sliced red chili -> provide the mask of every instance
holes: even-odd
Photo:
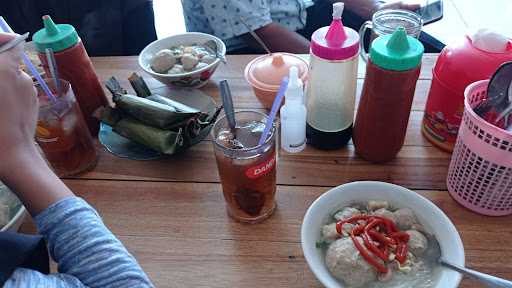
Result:
[[[396,254],[395,259],[403,265],[407,259],[409,235],[405,232],[400,231],[392,220],[379,216],[357,215],[336,223],[336,229],[339,234],[342,234],[344,224],[354,224],[349,234],[354,245],[364,259],[371,265],[376,268],[379,273],[387,273],[388,271],[386,264],[389,260],[389,256],[392,251]],[[356,236],[362,237],[364,246],[357,240]]]
[[[371,216],[365,215],[356,215],[344,220],[338,221],[336,224],[336,229],[338,233],[338,234],[342,234],[342,229],[343,225],[348,223],[352,224],[357,221],[364,220],[369,220],[367,219]]]
[[[374,240],[384,244],[387,245],[396,245],[396,241],[394,239],[387,237],[383,234],[379,232],[370,230],[371,231],[368,231],[369,236]]]
[[[373,253],[376,256],[384,261],[386,261],[389,259],[388,258],[376,245],[372,243],[372,241],[366,232],[365,232],[361,234],[361,236],[367,249]]]
[[[403,264],[406,262],[407,258],[408,249],[407,244],[403,243],[399,243],[396,250],[396,255],[395,259],[398,260],[399,263]]]
[[[371,265],[375,267],[380,273],[387,273],[388,269],[385,265],[381,263],[376,259],[369,255],[369,254],[366,250],[352,233],[351,234],[350,236],[356,248],[360,253],[363,258]]]

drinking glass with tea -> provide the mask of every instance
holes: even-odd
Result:
[[[231,129],[225,116],[219,119],[213,127],[214,149],[228,214],[237,221],[248,223],[257,223],[269,218],[276,208],[275,194],[276,190],[276,123],[271,129],[262,145],[258,144],[265,127],[267,116],[261,113],[252,111],[235,111],[236,129]]]
[[[36,140],[43,151],[47,159],[59,177],[74,175],[92,168],[97,164],[97,154],[94,146],[92,137],[85,123],[84,118],[75,98],[75,96],[70,83],[64,80],[57,80],[49,78],[44,80],[55,97],[50,98],[40,85],[36,85],[37,93],[39,101],[39,113],[36,134]]]

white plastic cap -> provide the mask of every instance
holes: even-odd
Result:
[[[304,99],[303,98],[303,83],[298,74],[298,69],[296,66],[292,66],[289,70],[289,80],[287,88],[286,95],[287,99],[294,100]]]
[[[471,36],[473,46],[481,50],[494,53],[498,53],[507,51],[507,46],[509,42],[509,39],[503,35],[497,32],[490,29],[480,29]]]
[[[298,69],[296,66],[292,66],[289,70],[289,79],[288,88],[302,88],[302,80],[299,78],[298,73]]]
[[[336,2],[338,3],[333,3],[333,19],[341,19],[344,9],[344,3],[342,2]]]

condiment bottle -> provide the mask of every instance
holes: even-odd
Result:
[[[443,150],[451,152],[455,144],[461,122],[464,109],[464,91],[469,84],[480,80],[489,79],[501,64],[512,60],[512,40],[488,29],[482,29],[470,36],[465,36],[450,44],[442,50],[432,71],[433,79],[426,104],[422,127],[422,133],[430,142]]]
[[[307,122],[307,135],[308,143],[320,149],[335,149],[346,145],[351,138],[354,113],[357,78],[359,43],[359,34],[352,29],[343,26],[341,18],[345,4],[341,2],[333,4],[333,19],[330,26],[323,27],[315,31],[312,36],[310,54],[310,71],[308,81],[306,97],[306,105],[308,113]]]
[[[381,36],[372,42],[370,50],[370,58],[367,64],[367,69],[361,98],[355,122],[353,140],[357,154],[367,160],[374,162],[384,162],[392,160],[400,150],[404,142],[413,99],[417,81],[419,77],[422,57],[424,50],[423,45],[416,39],[408,35],[403,27],[399,27],[392,35]]]
[[[99,120],[93,116],[94,112],[100,107],[108,105],[108,101],[91,61],[82,42],[73,26],[66,24],[55,24],[50,17],[47,15],[43,17],[44,28],[34,34],[33,39],[39,57],[44,67],[46,74],[50,75],[48,64],[46,58],[45,51],[48,47],[53,50],[55,57],[58,70],[61,78],[70,82],[89,129],[92,136],[97,136],[99,129]]]
[[[280,108],[281,126],[281,147],[286,151],[290,153],[296,153],[302,151],[306,145],[306,109],[304,102],[303,84],[298,75],[298,68],[294,66],[290,68],[288,84],[285,94],[285,104]]]

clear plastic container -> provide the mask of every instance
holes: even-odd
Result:
[[[330,26],[320,28],[312,35],[310,59],[310,68],[307,89],[306,104],[308,113],[307,122],[307,133],[308,143],[315,147],[322,149],[334,149],[339,148],[347,144],[351,137],[354,114],[357,82],[358,55],[359,49],[359,37],[357,32],[352,29],[343,26],[341,19],[343,8],[343,3],[334,3],[333,21]]]

